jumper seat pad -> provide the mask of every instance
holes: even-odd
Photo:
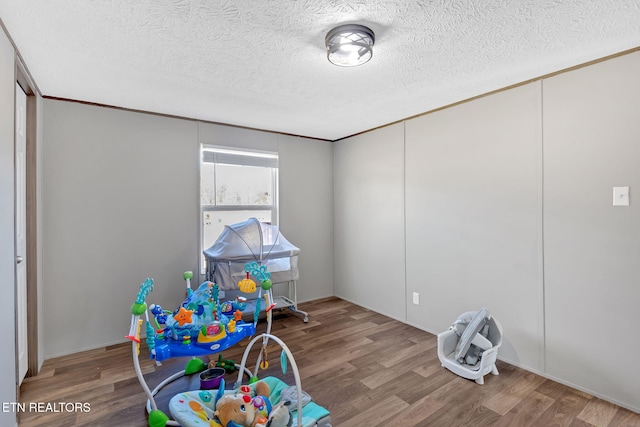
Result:
[[[477,336],[487,323],[488,311],[486,308],[481,308],[475,315],[464,330],[460,338],[456,347],[455,358],[459,363],[464,363],[466,355],[474,339],[478,340]],[[486,350],[492,347],[492,343],[487,340],[487,345],[483,346],[482,350]]]
[[[172,398],[169,403],[169,409],[174,419],[184,427],[217,427],[221,425],[215,420],[214,411],[215,411],[217,390],[197,390],[179,393]],[[329,411],[309,400],[302,408],[302,427],[310,427],[322,424],[322,420],[330,416]],[[272,377],[265,377],[262,381],[270,387],[270,400],[274,406],[281,401],[281,396],[283,392],[287,394],[287,390],[290,386],[278,378]],[[290,404],[293,426],[297,426],[297,408],[297,402]],[[225,394],[236,392],[232,390],[225,390]],[[255,384],[250,384],[251,389],[255,392]]]

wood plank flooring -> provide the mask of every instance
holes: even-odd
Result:
[[[602,400],[502,362],[498,362],[499,376],[488,375],[483,386],[457,376],[441,367],[436,354],[436,337],[420,330],[337,298],[330,298],[301,304],[301,309],[309,312],[309,322],[304,324],[299,317],[283,312],[275,316],[273,332],[287,343],[293,353],[301,375],[303,388],[319,404],[330,410],[334,427],[415,426],[538,426],[603,427],[640,426],[640,415]],[[145,396],[133,369],[131,344],[126,343],[45,361],[40,375],[24,380],[19,401],[27,408],[20,416],[19,427],[48,426],[146,426]],[[185,358],[167,360],[159,368],[147,358],[148,353],[143,344],[140,360],[145,377],[152,388],[169,375],[184,368]],[[157,398],[159,407],[166,412],[169,398],[180,391],[199,388],[198,375],[182,378],[162,389]],[[268,346],[270,367],[260,376],[275,375],[293,385],[291,369],[283,376],[279,364],[280,348],[274,344]],[[88,403],[89,410],[68,412],[62,407],[51,406],[48,412],[28,411],[33,404],[58,404],[62,403]],[[248,339],[223,354],[224,358],[240,361]],[[257,347],[249,359],[255,365]],[[236,381],[234,376],[226,378],[228,383]],[[264,331],[264,323],[260,323],[259,332]]]

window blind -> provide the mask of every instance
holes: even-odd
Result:
[[[254,155],[248,155],[222,152],[205,150],[202,154],[202,162],[212,163],[234,165],[254,166],[276,168],[278,167],[278,159],[277,157]]]

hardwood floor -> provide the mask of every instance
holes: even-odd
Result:
[[[602,400],[502,362],[498,364],[499,376],[488,375],[483,386],[457,376],[441,367],[436,354],[436,337],[420,330],[337,298],[329,298],[300,305],[302,309],[309,312],[309,322],[305,324],[300,318],[285,312],[274,317],[273,332],[290,346],[301,374],[303,389],[313,397],[314,401],[330,410],[333,427],[407,426],[546,426],[597,427],[640,426],[640,415]],[[134,373],[130,344],[126,343],[45,361],[40,375],[25,380],[21,389],[20,401],[26,409],[20,416],[19,426],[146,426],[145,395]],[[150,386],[155,387],[161,380],[182,369],[187,359],[171,359],[158,368],[147,357],[148,353],[142,345],[141,365]],[[180,391],[199,388],[198,375],[182,378],[162,389],[157,398],[159,407],[167,412],[169,398]],[[269,346],[269,369],[260,376],[275,375],[293,385],[291,370],[283,376],[279,364],[280,348],[275,344]],[[248,340],[223,353],[224,358],[239,362]],[[65,411],[64,403],[88,403],[75,412]],[[30,406],[39,403],[46,412],[29,411]],[[256,348],[249,360],[255,364]],[[236,381],[233,375],[227,382]],[[259,333],[265,327],[261,322]]]

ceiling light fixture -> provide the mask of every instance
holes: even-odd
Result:
[[[330,62],[336,65],[347,67],[361,65],[367,62],[371,59],[373,54],[372,49],[375,39],[373,31],[365,26],[354,24],[345,24],[337,27],[328,32],[325,38],[325,42],[327,50],[327,57]]]

